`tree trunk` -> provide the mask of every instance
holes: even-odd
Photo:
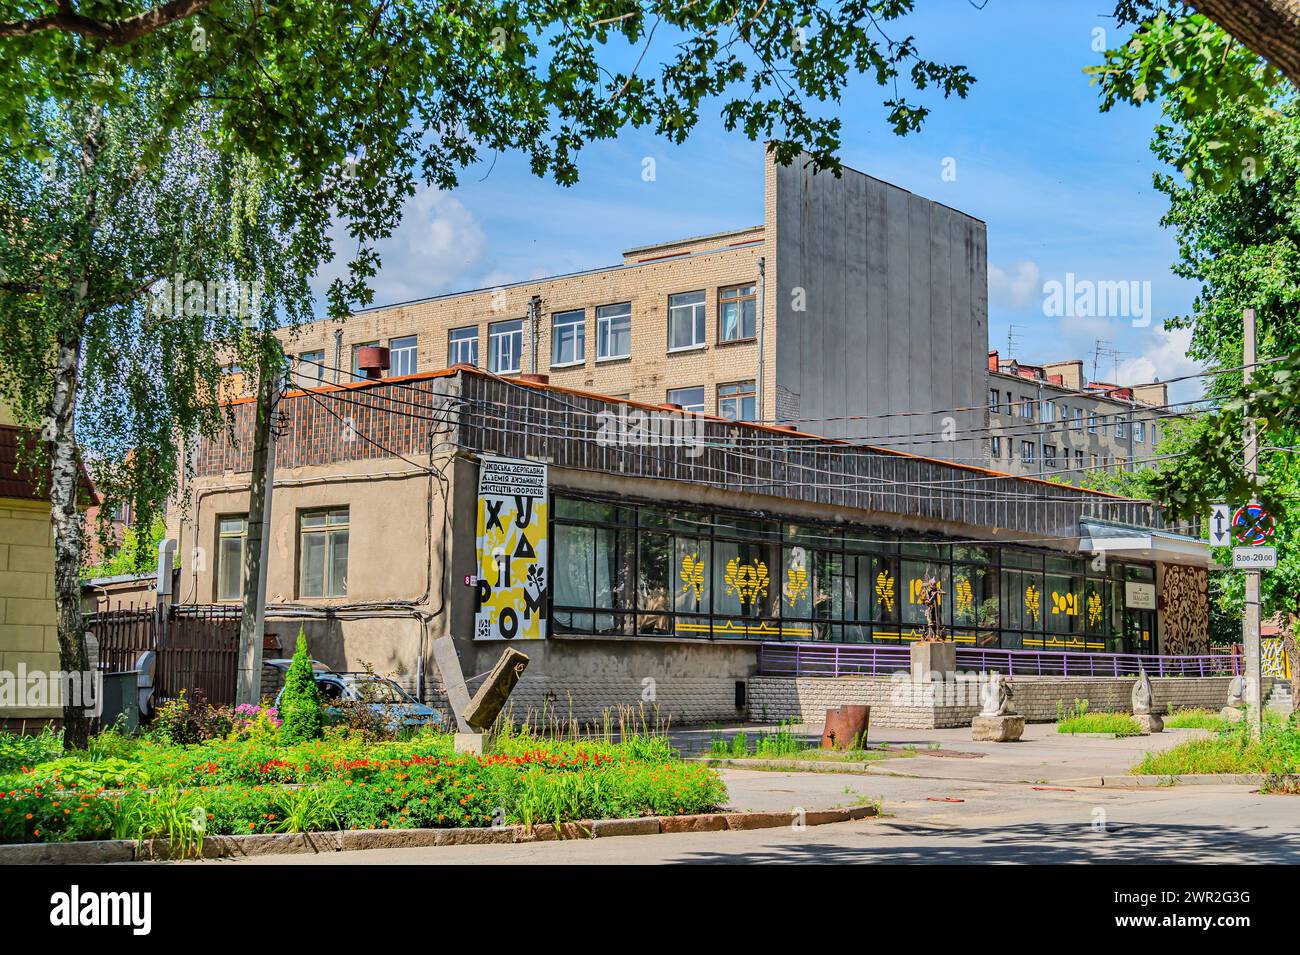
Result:
[[[54,388],[43,436],[49,456],[51,517],[54,533],[55,561],[55,598],[61,670],[66,674],[82,674],[78,685],[85,686],[88,663],[82,610],[80,572],[84,527],[76,504],[80,473],[75,432],[75,417],[80,351],[80,341],[59,337]],[[86,705],[90,699],[70,699],[70,682],[64,682],[64,742],[65,750],[84,749],[88,743],[89,727]]]
[[[1300,88],[1300,0],[1189,0],[1192,7],[1213,21],[1250,50],[1267,60],[1284,73],[1293,84]]]
[[[264,356],[261,363],[254,420],[254,445],[251,465],[249,505],[246,527],[243,566],[243,602],[240,629],[239,656],[236,704],[260,704],[261,690],[262,647],[264,631],[266,559],[269,528],[264,526],[270,489],[267,484],[269,457],[274,454],[272,418],[279,393],[279,366]]]

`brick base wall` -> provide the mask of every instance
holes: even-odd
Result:
[[[959,680],[943,684],[918,684],[887,678],[796,678],[756,677],[749,679],[749,718],[763,723],[790,720],[807,723],[822,723],[827,708],[853,704],[872,706],[871,722],[877,726],[922,729],[967,726],[980,709],[977,681]],[[1058,703],[1071,708],[1076,700],[1087,700],[1090,711],[1129,712],[1133,679],[1101,680],[1039,679],[1013,680],[1014,708],[1030,722],[1054,722],[1058,716]],[[1217,710],[1226,703],[1230,677],[1153,678],[1154,708],[1158,713],[1193,707]],[[1271,681],[1265,681],[1265,696],[1269,692]]]

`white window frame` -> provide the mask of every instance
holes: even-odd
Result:
[[[295,378],[297,388],[314,388],[323,386],[325,382],[325,349],[317,349],[304,352],[299,355]]]
[[[1021,456],[1022,463],[1026,465],[1033,465],[1035,458],[1034,449],[1035,445],[1033,441],[1022,441]]]
[[[1134,441],[1140,443],[1145,443],[1146,437],[1146,423],[1142,420],[1134,420]]]
[[[630,302],[620,302],[597,307],[597,361],[619,360],[629,358],[631,354],[632,311]],[[621,332],[625,323],[628,346],[627,352],[615,353],[609,349],[615,335]]]
[[[332,578],[335,561],[335,553],[341,533],[348,538],[348,560],[350,564],[350,510],[348,506],[339,507],[306,509],[298,512],[298,562],[297,585],[299,597],[318,599],[347,596],[348,570],[345,565],[344,578],[341,583]],[[307,552],[304,539],[310,535],[324,535],[325,546],[320,593],[307,593],[304,574]],[[304,519],[321,514],[326,519],[322,525],[309,527],[304,524]],[[342,520],[335,520],[341,514]]]
[[[401,377],[418,373],[418,335],[408,335],[389,339],[390,365],[387,377]]]
[[[243,569],[247,537],[247,514],[226,514],[217,516],[216,562],[213,584],[215,602],[235,601],[242,599],[243,583]],[[228,540],[238,540],[238,583],[233,593],[223,593],[221,589],[223,581],[225,564],[223,543]],[[228,531],[223,525],[229,521],[240,521],[239,531]]]
[[[671,294],[668,298],[668,352],[697,350],[706,346],[706,320],[707,298],[706,290],[691,291]],[[684,343],[674,344],[678,323],[684,321],[689,324],[690,340]]]
[[[497,375],[517,374],[521,371],[522,361],[524,319],[509,319],[490,324],[488,328],[488,370]],[[517,342],[517,348],[504,344],[513,340]],[[503,359],[513,358],[513,365],[508,365]]]
[[[666,394],[667,403],[682,405],[683,410],[702,414],[705,410],[706,390],[704,386],[689,386],[684,388],[669,389]],[[699,402],[689,402],[682,400],[685,392],[698,392]]]
[[[479,337],[479,327],[475,325],[450,329],[448,333],[448,366],[459,364],[468,364],[478,367]],[[463,354],[467,347],[470,352],[470,359],[466,360]],[[464,334],[458,337],[458,333],[472,332],[472,335]]]
[[[551,368],[557,368],[580,365],[585,363],[585,308],[552,313],[552,351]],[[567,359],[562,359],[559,352],[562,339],[558,333],[560,329],[570,330],[576,328],[576,333],[572,339],[574,355]]]

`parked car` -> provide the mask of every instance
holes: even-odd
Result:
[[[386,720],[389,729],[442,724],[442,716],[436,710],[419,702],[391,679],[368,673],[336,672],[320,661],[312,660],[313,676],[320,693],[327,721],[335,721],[342,717],[342,709],[329,704],[338,701],[363,703]],[[266,665],[287,673],[292,659],[274,659],[264,661]],[[283,688],[276,697],[275,706],[279,708]]]

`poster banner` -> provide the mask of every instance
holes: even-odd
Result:
[[[477,574],[475,640],[530,640],[546,638],[546,599],[548,580],[547,465],[525,461],[484,456],[480,464],[477,510]]]

